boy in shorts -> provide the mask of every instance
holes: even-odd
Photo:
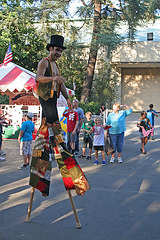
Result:
[[[63,114],[63,117],[67,117],[67,142],[71,143],[70,144],[72,154],[74,154],[75,148],[75,138],[76,130],[78,126],[79,121],[78,114],[77,112],[73,110],[73,106],[72,105],[70,109],[66,109]]]
[[[88,112],[85,114],[86,118],[83,123],[82,128],[84,132],[84,135],[82,149],[83,155],[80,155],[79,158],[84,158],[86,157],[85,154],[87,146],[88,142],[89,144],[89,156],[87,156],[87,159],[90,160],[91,158],[92,149],[93,143],[93,133],[90,133],[91,128],[95,125],[95,123],[92,119],[91,121],[91,112]]]
[[[26,121],[22,123],[22,124],[18,138],[18,142],[20,143],[20,155],[23,155],[24,164],[21,166],[17,168],[19,169],[27,169],[29,166],[29,164],[31,156],[32,151],[31,148],[33,138],[32,135],[34,131],[34,123],[32,121],[33,113],[29,112],[28,112],[26,116]]]

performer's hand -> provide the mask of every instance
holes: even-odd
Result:
[[[60,83],[60,84],[66,81],[64,77],[60,76],[55,76],[57,77],[53,77],[53,81],[56,81]]]

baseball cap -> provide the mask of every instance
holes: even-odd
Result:
[[[34,115],[32,112],[28,112],[27,114],[28,118],[32,119],[32,118]]]

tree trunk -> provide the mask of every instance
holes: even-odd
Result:
[[[97,44],[99,30],[100,26],[101,14],[101,0],[95,0],[94,9],[94,19],[93,32],[91,44],[89,58],[86,72],[86,76],[83,86],[81,97],[81,102],[87,102],[89,101],[92,85],[94,73],[96,63],[98,48],[98,42]]]

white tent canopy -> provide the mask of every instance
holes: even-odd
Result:
[[[35,78],[36,74],[32,73],[31,71],[27,70],[24,68],[13,63],[14,62],[10,62],[6,65],[0,65],[0,89],[3,93],[4,92],[7,90],[9,90],[11,92],[15,91],[13,90],[18,90],[19,92],[23,90],[28,91],[34,88],[35,84]],[[58,99],[57,106],[60,107],[66,107],[67,105],[67,103],[64,97],[60,93],[60,98]],[[71,96],[75,95],[75,92],[73,90],[67,89],[69,95]]]

